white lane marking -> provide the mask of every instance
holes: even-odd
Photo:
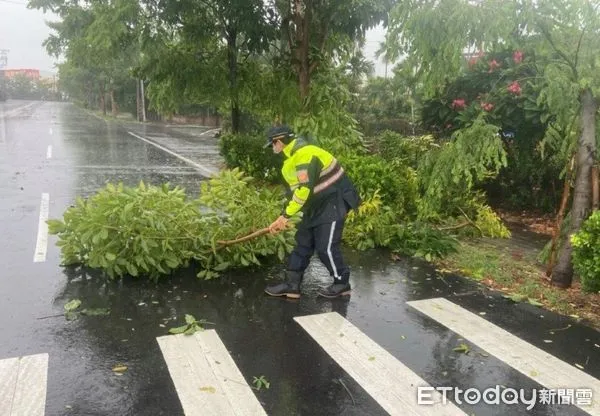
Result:
[[[34,257],[34,262],[44,262],[46,259],[47,248],[48,238],[48,226],[46,222],[48,220],[49,210],[49,193],[42,193],[39,218],[38,230],[36,247]]]
[[[156,147],[168,153],[189,164],[194,167],[201,172],[204,176],[209,177],[213,176],[216,172],[215,170],[207,168],[166,148],[145,138],[138,135],[128,130],[128,134]]]
[[[591,415],[600,416],[600,381],[573,366],[526,342],[499,327],[455,304],[443,298],[435,298],[424,300],[406,302],[407,304],[440,323],[461,336],[533,380],[549,389],[579,389],[583,388],[592,389],[592,406],[577,406]]]
[[[47,149],[47,153],[46,155],[47,159],[51,159],[52,155],[52,145],[48,145]]]
[[[444,405],[440,394],[436,391],[431,391],[432,398],[434,404],[425,406],[417,404],[418,386],[429,386],[425,381],[335,311],[321,314],[311,315],[294,318],[323,349],[351,376],[391,415],[459,416],[466,414],[449,401]]]
[[[207,330],[190,335],[171,335],[159,337],[157,339],[186,416],[215,415],[232,416],[245,415],[251,416],[267,415],[249,386],[219,337],[215,330]]]
[[[0,415],[13,416],[43,416],[45,413],[45,408],[47,384],[48,354],[40,354],[8,359],[0,360]]]
[[[220,128],[216,128],[214,129],[208,130],[204,132],[199,134],[199,136],[202,135],[206,135],[212,132],[215,132],[220,130]]]
[[[49,130],[49,134],[52,135],[53,135],[53,130],[50,126]]]
[[[30,107],[36,104],[35,102],[28,104],[5,112],[3,109],[0,109],[0,117],[10,117],[14,115],[19,113],[20,111]]]

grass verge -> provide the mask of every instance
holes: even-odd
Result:
[[[509,298],[516,302],[527,302],[564,315],[568,315],[578,320],[585,320],[587,324],[600,329],[600,294],[589,294],[582,292],[579,283],[575,281],[571,288],[565,290],[551,286],[544,269],[536,260],[536,253],[529,250],[515,249],[495,243],[493,239],[461,240],[457,252],[435,262],[440,271],[450,271],[473,279],[495,290],[502,292]]]

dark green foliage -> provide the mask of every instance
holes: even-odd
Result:
[[[356,186],[361,195],[372,195],[377,189],[383,204],[393,208],[394,212],[400,217],[408,217],[415,214],[418,195],[416,172],[411,168],[405,165],[391,163],[376,155],[362,155],[348,154],[339,158],[345,170]]]
[[[458,242],[454,237],[439,230],[428,224],[420,222],[412,222],[414,223],[399,224],[396,228],[396,232],[391,242],[390,247],[396,252],[412,256],[422,257],[429,261],[435,258],[441,258],[453,252],[457,251],[456,247]]]
[[[272,182],[276,182],[280,177],[280,172],[282,161],[282,156],[274,154],[271,148],[262,148],[266,141],[266,136],[263,134],[257,135],[227,134],[221,137],[219,141],[220,151],[225,160],[226,164],[229,168],[238,168],[250,176]]]
[[[595,211],[583,224],[581,228],[576,234],[571,237],[571,241],[573,246],[573,261],[574,269],[580,277],[582,290],[592,293],[600,292],[600,211]]]
[[[407,137],[391,131],[386,131],[371,140],[375,151],[387,161],[402,164],[417,169],[420,161],[425,153],[440,147],[431,135],[423,136],[417,136]]]

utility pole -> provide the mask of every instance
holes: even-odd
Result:
[[[142,79],[140,80],[141,84],[141,94],[142,110],[142,114],[143,122],[145,122],[147,121],[146,117],[145,100],[144,84],[144,80]]]
[[[7,67],[8,59],[8,55],[9,49],[0,49],[0,71],[0,86],[0,101],[4,101],[8,98],[7,95],[5,78],[3,69]]]

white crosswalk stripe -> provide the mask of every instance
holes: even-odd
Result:
[[[436,298],[424,300],[407,302],[407,304],[434,320],[440,323],[523,374],[549,389],[592,389],[592,401],[590,406],[578,405],[581,409],[593,416],[600,416],[600,381],[571,365],[524,341],[499,327],[455,304],[443,298]]]
[[[429,386],[425,381],[336,312],[298,317],[294,318],[337,363],[351,376],[391,415],[453,416],[466,415],[460,409],[450,402],[443,405],[441,395],[436,392],[432,392],[433,405],[418,405],[417,400],[417,386]]]
[[[45,412],[48,364],[48,354],[37,354],[28,356],[11,358],[0,360],[0,415],[5,416],[43,416]]]
[[[202,415],[239,416],[243,415],[252,416],[267,415],[249,386],[219,337],[215,330],[207,330],[190,335],[170,335],[157,338],[158,342],[186,416]]]

